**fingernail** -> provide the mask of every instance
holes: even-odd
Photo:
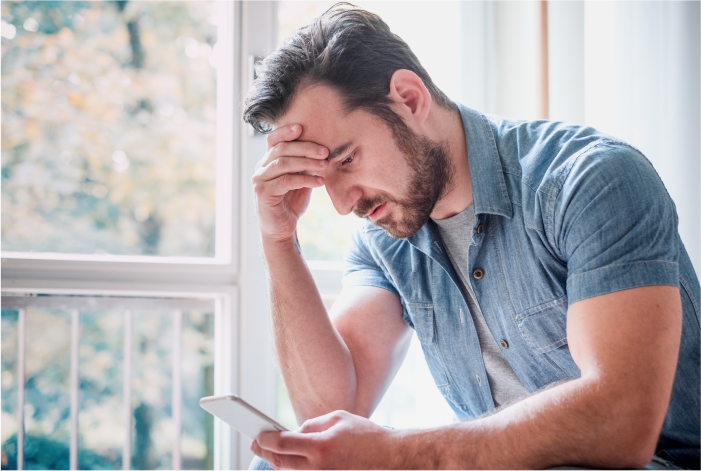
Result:
[[[325,154],[326,150],[326,148],[324,147],[319,147],[318,150],[318,154],[321,155]]]
[[[323,184],[323,178],[319,177],[316,178],[316,179],[319,184]]]
[[[296,132],[298,128],[298,125],[292,125],[290,129],[292,132]]]
[[[319,160],[318,162],[319,166],[323,167],[324,166],[329,162],[326,160]]]

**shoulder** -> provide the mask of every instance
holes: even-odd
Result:
[[[575,161],[583,155],[594,151],[616,147],[640,154],[632,146],[589,127],[554,121],[526,121],[510,120],[490,115],[489,120],[493,128],[500,158],[505,173],[518,176],[524,185],[538,191],[552,193],[558,191]]]
[[[490,116],[489,121],[493,129],[499,155],[504,173],[511,185],[511,193],[515,203],[528,207],[530,202],[543,208],[557,199],[566,199],[576,191],[582,191],[583,187],[601,188],[605,181],[616,185],[628,196],[642,188],[647,192],[667,197],[667,193],[652,165],[638,149],[627,143],[589,127],[551,121],[516,121]]]

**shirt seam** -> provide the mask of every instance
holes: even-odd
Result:
[[[642,260],[620,263],[607,265],[605,266],[569,275],[568,278],[572,279],[576,277],[586,275],[602,270],[634,264],[651,263],[665,263],[679,266],[678,263],[673,261],[665,260],[653,259],[655,260]]]

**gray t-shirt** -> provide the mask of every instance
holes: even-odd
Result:
[[[448,252],[449,257],[460,278],[461,284],[460,288],[465,299],[474,323],[482,352],[485,367],[489,384],[496,406],[512,403],[529,394],[527,390],[516,375],[499,348],[487,325],[468,280],[467,271],[468,248],[472,240],[472,229],[475,224],[475,216],[472,204],[459,214],[443,220],[434,220]]]

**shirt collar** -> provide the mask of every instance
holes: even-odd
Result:
[[[512,209],[508,195],[501,162],[496,146],[496,141],[490,123],[485,115],[460,104],[456,104],[460,113],[466,136],[475,215],[486,213],[495,214],[512,218]],[[421,229],[406,239],[413,245],[426,254],[439,258],[445,258],[441,245],[439,233],[431,219]]]
[[[512,218],[512,209],[506,186],[500,157],[497,150],[495,136],[487,117],[483,114],[457,103],[464,127],[467,143],[468,158],[471,178],[475,214],[488,213],[504,216],[508,218]]]

